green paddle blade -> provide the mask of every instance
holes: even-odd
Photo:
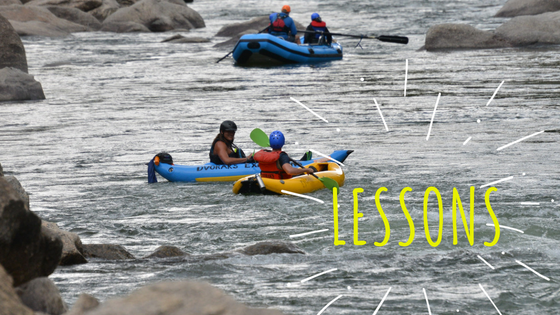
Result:
[[[255,128],[250,134],[250,138],[258,145],[262,147],[268,147],[270,146],[269,142],[269,138],[267,134],[259,128]]]
[[[333,179],[326,177],[318,177],[318,179],[322,182],[324,186],[330,190],[332,190],[335,186],[337,189],[338,192],[339,190],[339,186],[338,182]]]

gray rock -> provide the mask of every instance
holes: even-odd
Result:
[[[133,22],[143,25],[153,32],[160,32],[178,29],[188,29],[205,27],[204,21],[198,13],[184,4],[171,3],[165,0],[143,0],[129,7],[121,8],[107,18],[103,23],[114,23]]]
[[[0,177],[4,176],[3,169],[2,170],[2,166],[0,163]]]
[[[81,241],[78,235],[75,233],[70,232],[61,230],[56,223],[42,221],[42,227],[48,229],[60,238],[63,244],[63,248],[59,265],[68,265],[83,264],[88,262],[83,255],[83,249]]]
[[[495,17],[512,17],[524,15],[536,15],[548,12],[560,11],[560,0],[508,0],[504,6],[496,13]]]
[[[90,14],[94,17],[99,21],[102,22],[109,16],[118,10],[122,6],[115,0],[103,0],[102,5],[99,7],[95,9],[88,12]]]
[[[59,18],[44,7],[27,5],[12,5],[0,7],[0,14],[7,18],[20,36],[33,35],[44,36],[61,37],[73,32],[80,32],[91,31],[91,29],[85,26],[78,24]]]
[[[102,0],[32,0],[28,2],[27,1],[26,5],[31,6],[57,6],[71,8],[75,8],[85,12],[92,10],[102,5]]]
[[[0,101],[28,100],[46,99],[40,83],[35,81],[34,77],[18,69],[7,67],[0,70]]]
[[[174,43],[200,43],[209,42],[210,40],[206,38],[198,37],[185,37],[179,34],[173,36],[162,41],[163,44],[163,42]]]
[[[266,255],[275,253],[280,254],[284,253],[297,254],[305,254],[305,252],[293,243],[280,241],[265,241],[246,247],[239,251],[246,255]]]
[[[12,278],[7,274],[4,268],[0,264],[0,314],[5,315],[34,315],[34,312],[30,309],[22,304],[20,299],[12,286],[13,282]]]
[[[90,14],[86,13],[79,9],[69,7],[55,6],[45,6],[49,11],[59,18],[78,24],[85,26],[93,30],[99,30],[102,25],[95,17]]]
[[[15,4],[22,5],[22,2],[19,0],[0,0],[0,6]]]
[[[84,257],[89,258],[98,258],[110,260],[115,260],[136,259],[133,255],[126,251],[124,247],[120,245],[106,244],[82,244],[83,249]]]
[[[72,307],[65,315],[83,315],[84,313],[97,307],[100,305],[99,301],[94,297],[88,294],[82,293]]]
[[[47,229],[41,229],[41,219],[28,209],[17,193],[4,178],[0,176],[0,262],[14,281],[14,285],[18,286],[35,278],[48,276],[55,270],[59,262],[62,250],[62,241]]]
[[[501,37],[508,41],[511,46],[525,46],[539,44],[539,45],[554,44],[560,44],[560,11],[555,12],[551,12],[533,16],[521,16],[513,18],[497,28],[495,32],[497,36]]]
[[[24,46],[19,36],[7,19],[0,15],[0,69],[6,67],[12,67],[20,70],[26,73],[28,72],[28,68]]]
[[[118,298],[109,300],[98,307],[86,313],[88,315],[107,315],[111,314],[132,315],[145,315],[158,314],[177,315],[181,314],[204,315],[281,315],[281,311],[275,310],[250,308],[236,301],[222,291],[207,283],[200,282],[180,281],[173,282],[163,282],[146,286],[123,298]]]
[[[141,24],[134,22],[110,22],[104,21],[102,25],[101,31],[110,32],[122,33],[143,32],[150,32],[150,30],[145,26]]]
[[[12,176],[5,176],[4,178],[11,186],[16,192],[19,198],[24,201],[24,203],[27,209],[30,209],[29,204],[29,196],[21,184],[17,179],[16,177]]]
[[[431,27],[426,34],[425,45],[425,49],[429,51],[449,49],[471,49],[507,47],[510,46],[506,41],[490,31],[481,31],[469,25],[461,24],[442,24]]]
[[[173,246],[164,246],[166,245],[158,247],[152,254],[151,254],[145,257],[146,258],[160,258],[179,257],[183,257],[189,255],[178,248]]]
[[[64,313],[67,311],[67,307],[62,298],[58,289],[51,279],[44,277],[40,277],[32,280],[16,288],[16,292],[19,296],[23,304],[36,312],[42,312],[51,315],[59,315]]]
[[[244,22],[229,24],[224,26],[217,32],[216,36],[229,37],[235,36],[245,32],[249,30],[259,30],[253,33],[257,33],[264,30],[270,23],[269,16],[256,17],[248,21]],[[304,26],[300,23],[294,20],[297,29],[301,30],[307,28]]]
[[[226,41],[215,44],[214,47],[221,48],[225,47],[229,47],[233,48],[237,43],[241,37],[242,36],[246,34],[254,34],[258,33],[258,31],[254,29],[250,29],[248,30],[243,32],[239,34],[235,35]]]

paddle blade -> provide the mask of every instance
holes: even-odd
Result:
[[[270,146],[269,142],[269,138],[267,134],[259,128],[254,128],[250,134],[250,138],[258,145],[262,147],[268,147]]]
[[[327,189],[331,190],[335,187],[337,188],[337,192],[339,190],[339,186],[338,182],[333,179],[326,177],[319,177],[318,179],[320,180]]]
[[[409,39],[408,38],[408,37],[397,36],[379,35],[381,36],[376,36],[375,38],[381,41],[388,42],[403,44],[408,44]]]

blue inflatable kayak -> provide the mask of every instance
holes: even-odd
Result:
[[[269,34],[246,34],[241,37],[233,51],[233,57],[238,65],[267,65],[290,64],[310,64],[335,60],[341,60],[343,56],[343,50],[341,45],[333,42],[331,45],[304,44],[298,45],[297,44]]]
[[[188,165],[173,165],[162,163],[155,166],[155,171],[160,175],[169,181],[174,182],[200,182],[223,181],[234,181],[247,176],[260,173],[260,169],[257,163],[250,163],[227,165],[217,165],[213,163],[209,163],[202,165],[186,166]],[[354,150],[338,150],[329,155],[330,157],[342,163]],[[307,161],[298,161],[303,165],[312,164],[315,159]]]

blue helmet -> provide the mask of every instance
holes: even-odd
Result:
[[[285,138],[282,132],[278,131],[274,131],[270,134],[269,139],[270,147],[274,149],[281,149],[285,143]]]
[[[320,15],[317,13],[313,13],[311,16],[311,20],[313,20],[320,19]]]

